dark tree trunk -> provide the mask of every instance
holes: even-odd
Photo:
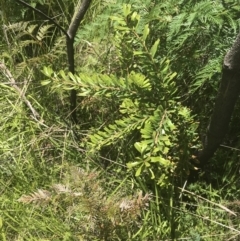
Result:
[[[82,0],[81,4],[79,8],[74,15],[73,19],[71,23],[67,32],[67,51],[68,57],[69,71],[74,74],[75,73],[74,68],[75,70],[74,61],[74,39],[75,37],[80,24],[83,19],[85,14],[90,6],[92,0]],[[77,115],[76,111],[77,103],[77,94],[75,89],[72,89],[70,95],[70,106],[71,116],[74,123],[77,123]]]
[[[239,96],[240,92],[240,33],[239,33],[230,51],[225,55],[222,71],[222,77],[218,95],[216,101],[212,116],[210,122],[207,132],[204,144],[203,150],[199,153],[198,158],[200,162],[200,166],[203,167],[207,164],[209,160],[214,154],[217,149],[223,140],[228,130],[228,128],[234,108],[236,102]]]

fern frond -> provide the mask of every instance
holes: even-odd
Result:
[[[27,28],[29,24],[29,22],[19,22],[15,23],[12,23],[7,26],[5,26],[5,29],[9,31],[11,30],[14,31],[22,31],[26,29],[27,29]]]
[[[214,75],[219,74],[221,73],[222,65],[222,59],[220,58],[215,58],[217,59],[210,60],[207,65],[206,65],[197,72],[194,78],[194,82],[193,83],[190,87],[190,89],[189,93],[193,93],[203,86],[206,82],[212,79]],[[215,85],[214,87],[216,87]]]
[[[185,32],[190,31],[192,28],[199,31],[199,29],[209,31],[209,28],[213,28],[216,27],[220,30],[226,24],[230,25],[232,29],[236,30],[237,26],[235,22],[227,12],[224,12],[222,7],[220,4],[216,4],[211,1],[200,1],[194,5],[190,5],[189,8],[187,6],[184,12],[180,14],[173,18],[169,26],[168,40],[171,42],[173,39],[177,44],[176,35],[180,34],[178,35],[182,38],[182,34],[183,34],[182,30],[186,29]],[[179,41],[180,45],[182,41]]]
[[[19,48],[23,49],[23,48],[34,45],[34,44],[37,45],[35,44],[39,45],[41,43],[36,41],[37,40],[23,40],[25,41],[20,41],[19,46]]]
[[[53,25],[49,24],[48,25],[44,25],[40,27],[36,36],[36,38],[40,41],[42,41],[44,38],[49,37],[49,33],[52,33],[52,29],[51,32],[49,29],[53,27]]]
[[[33,24],[29,25],[28,25],[26,29],[26,30],[29,34],[33,34],[34,30],[36,29],[38,25],[36,23],[35,25]]]

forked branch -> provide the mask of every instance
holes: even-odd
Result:
[[[50,17],[38,9],[35,8],[30,5],[24,1],[20,0],[15,0],[19,3],[31,9],[37,13],[43,16],[47,19],[52,23],[65,34],[67,43],[67,48],[68,62],[69,70],[73,75],[74,73],[74,39],[76,35],[76,33],[82,20],[83,20],[84,16],[90,5],[92,0],[82,0],[82,1],[73,17],[72,21],[67,31],[66,31],[56,22]],[[77,123],[77,119],[76,108],[77,107],[76,102],[76,97],[77,97],[75,89],[72,89],[70,95],[70,110],[72,119],[74,123]]]

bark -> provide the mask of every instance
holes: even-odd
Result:
[[[229,125],[234,108],[236,102],[239,96],[240,92],[240,33],[239,33],[232,47],[225,57],[222,69],[222,77],[220,86],[218,94],[213,112],[207,132],[204,145],[203,150],[199,153],[198,158],[200,162],[200,166],[202,167],[207,164],[210,159],[218,148],[227,133]]]
[[[68,29],[67,34],[67,53],[68,57],[69,71],[74,74],[75,73],[74,62],[74,39],[75,37],[80,24],[83,19],[85,14],[89,7],[91,3],[91,0],[82,0],[80,7],[74,15],[71,23]],[[74,123],[77,123],[76,104],[76,99],[77,95],[75,89],[72,89],[70,95],[70,106],[71,116]]]

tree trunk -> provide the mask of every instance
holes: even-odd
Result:
[[[239,33],[230,51],[225,56],[223,65],[222,70],[222,76],[221,83],[213,112],[207,132],[204,144],[203,150],[199,153],[198,158],[200,162],[201,167],[205,166],[209,160],[214,154],[217,149],[223,140],[228,130],[228,128],[234,108],[236,102],[239,96],[240,92],[240,33]]]

